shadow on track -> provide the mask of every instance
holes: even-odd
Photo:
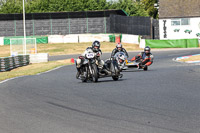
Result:
[[[111,79],[106,80],[105,78],[105,80],[101,80],[97,82],[96,81],[95,84],[101,83],[112,82],[119,82],[127,80],[128,79],[120,79],[116,81],[115,81]],[[84,84],[89,83],[94,83],[94,82],[90,81],[84,82],[79,81],[81,82],[77,82],[80,83]]]

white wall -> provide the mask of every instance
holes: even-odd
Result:
[[[79,42],[81,43],[88,42],[92,42],[96,40],[100,41],[101,42],[109,42],[109,35],[111,34],[80,34],[79,37]]]
[[[40,53],[36,54],[30,54],[30,63],[35,63],[48,62],[49,58],[49,57],[48,53]]]
[[[111,34],[72,34],[70,35],[49,35],[48,38],[48,42],[51,43],[77,43],[92,42],[96,40],[100,41],[101,42],[109,42],[109,35]]]
[[[134,35],[126,34],[122,34],[122,38],[121,42],[124,43],[128,43],[139,44],[139,35]]]
[[[188,25],[182,26],[184,25],[176,26],[172,26],[171,23],[171,19],[160,19],[159,21],[159,25],[160,39],[184,39],[197,38],[196,34],[199,33],[200,33],[200,17],[196,17],[198,18],[190,18],[190,25]],[[164,24],[163,20],[166,20],[167,33],[165,34],[167,34],[167,38],[164,38],[164,31],[163,26],[164,28]],[[190,34],[183,31],[187,30],[185,29],[192,30],[192,32]],[[178,32],[174,32],[174,29],[180,29],[180,31]],[[200,40],[200,37],[198,37],[199,38]]]
[[[0,45],[4,45],[4,37],[0,37]]]

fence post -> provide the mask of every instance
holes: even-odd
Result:
[[[32,20],[33,28],[32,26],[33,30],[33,36],[35,36],[35,33],[34,26],[35,28],[34,23],[34,17],[32,13]]]
[[[150,18],[150,24],[151,22],[150,26],[151,30],[150,28],[150,38],[153,39],[153,18]]]
[[[70,23],[69,12],[68,15],[68,21],[69,31],[69,35],[70,33]]]
[[[15,13],[14,15],[14,25],[15,35],[16,37],[16,24]]]
[[[52,34],[52,18],[50,13],[50,19],[51,31],[51,36]]]
[[[88,32],[88,15],[86,10],[86,20],[87,30],[87,34]]]
[[[107,29],[106,20],[105,10],[104,13],[104,21],[105,33],[107,33]]]

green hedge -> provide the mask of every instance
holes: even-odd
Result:
[[[152,48],[188,48],[199,47],[198,40],[199,39],[178,39],[174,40],[145,40],[145,44],[146,46],[150,46]]]
[[[36,43],[39,44],[47,44],[48,42],[48,37],[46,36],[27,36],[26,38],[36,38]],[[4,45],[10,45],[10,39],[17,38],[25,38],[23,36],[15,36],[11,37],[4,37]]]

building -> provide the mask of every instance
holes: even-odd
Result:
[[[195,38],[199,38],[200,40],[200,0],[159,0],[159,25],[160,39],[178,39]]]

